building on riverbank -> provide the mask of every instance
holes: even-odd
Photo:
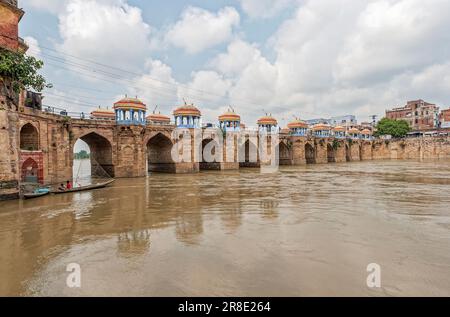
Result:
[[[390,119],[397,120],[403,120],[407,121],[412,130],[422,130],[439,127],[439,107],[434,104],[426,102],[420,98],[420,100],[408,101],[406,105],[402,107],[397,107],[390,110],[386,110],[386,117]]]
[[[448,127],[450,130],[450,108],[441,111],[439,119],[440,119],[440,127],[443,128],[447,129]]]

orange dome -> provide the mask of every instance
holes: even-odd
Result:
[[[170,123],[170,117],[167,116],[162,114],[156,114],[155,113],[148,115],[146,118],[147,121],[163,123]]]
[[[183,116],[194,116],[199,117],[201,116],[201,112],[193,105],[190,105],[186,104],[182,106],[181,106],[174,110],[173,115],[176,116],[182,115]]]
[[[355,128],[351,128],[348,132],[348,133],[353,134],[358,134],[361,132],[359,130]]]
[[[219,121],[240,121],[240,119],[241,119],[239,115],[232,111],[229,111],[219,116]]]
[[[342,126],[337,126],[332,129],[336,132],[345,132],[346,130],[346,128]]]
[[[301,128],[308,128],[308,124],[306,122],[299,120],[295,120],[297,121],[294,121],[288,124],[288,128],[290,129]]]
[[[331,126],[327,124],[315,124],[317,125],[313,126],[313,130],[315,131],[326,130],[331,130]]]
[[[137,110],[142,110],[146,111],[147,109],[146,105],[138,99],[136,98],[130,98],[126,97],[115,103],[114,104],[114,109],[121,109],[130,110],[128,109]]]
[[[95,118],[99,118],[114,119],[115,117],[115,112],[111,110],[98,108],[90,113],[91,117]]]
[[[259,125],[272,125],[276,126],[278,123],[276,119],[270,116],[266,116],[261,118],[257,121],[258,126]]]
[[[361,134],[367,135],[371,135],[373,133],[368,129],[363,129],[365,130],[361,131]]]

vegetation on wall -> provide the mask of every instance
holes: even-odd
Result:
[[[377,127],[377,131],[374,136],[390,135],[393,137],[398,138],[406,136],[407,133],[411,131],[411,129],[408,123],[404,120],[394,120],[386,118],[383,118],[378,122]]]
[[[11,81],[13,91],[18,93],[23,89],[32,89],[40,93],[45,88],[50,88],[53,86],[47,83],[44,77],[37,72],[43,67],[43,62],[33,57],[20,52],[14,52],[0,48],[0,78],[3,80],[7,79]]]
[[[339,146],[340,148],[340,143],[339,141],[335,139],[334,141],[333,139],[332,146],[333,150],[336,150],[334,151],[338,150]]]

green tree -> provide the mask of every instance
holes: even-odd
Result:
[[[28,56],[21,52],[14,52],[0,48],[0,76],[3,82],[4,79],[11,80],[13,92],[19,93],[23,89],[32,89],[40,93],[45,88],[50,88],[53,86],[47,83],[44,77],[37,72],[43,67],[43,62],[31,56]]]
[[[411,131],[411,129],[407,121],[403,120],[394,120],[386,118],[383,118],[378,122],[377,127],[377,132],[374,134],[377,136],[386,135],[390,135],[394,137],[398,138],[406,136],[407,133]]]
[[[90,154],[86,151],[84,150],[80,150],[80,152],[74,154],[74,158],[77,159],[86,159],[90,158]]]

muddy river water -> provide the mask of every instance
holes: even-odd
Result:
[[[155,174],[145,178],[117,180],[111,187],[89,192],[49,196],[27,201],[0,202],[0,295],[93,296],[296,296],[402,296],[450,296],[450,161],[371,161],[367,162],[286,167],[273,174],[260,174],[259,169],[243,169],[239,171],[209,172],[187,175]],[[367,267],[371,262],[380,265],[381,288],[370,288],[367,284]],[[81,288],[67,287],[67,266],[71,263],[79,264]]]

